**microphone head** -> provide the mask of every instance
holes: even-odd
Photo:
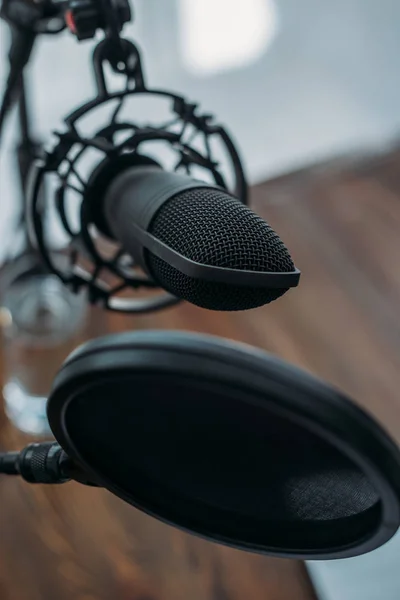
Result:
[[[260,272],[286,273],[295,271],[295,266],[285,245],[268,223],[239,201],[221,189],[210,187],[199,187],[180,192],[163,204],[153,218],[148,228],[149,233],[190,260],[217,267]],[[160,286],[177,296],[198,306],[213,310],[225,311],[246,310],[267,304],[283,295],[289,288],[269,288],[221,283],[188,276],[149,251],[146,251],[146,263],[150,273]]]
[[[209,336],[163,331],[145,331],[112,335],[92,341],[73,352],[56,377],[47,407],[49,422],[56,439],[70,458],[81,466],[89,481],[96,482],[132,505],[170,524],[206,538],[243,549],[299,559],[343,558],[364,553],[384,544],[398,529],[400,522],[400,451],[382,428],[347,397],[303,371],[254,348]]]

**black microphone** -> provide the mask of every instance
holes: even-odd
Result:
[[[224,189],[175,173],[166,172],[153,164],[128,168],[116,175],[106,188],[102,198],[98,197],[97,177],[103,177],[99,172],[89,184],[89,195],[93,186],[97,190],[93,220],[100,229],[120,242],[124,248],[158,285],[177,297],[204,308],[223,311],[232,311],[250,309],[267,304],[283,295],[288,289],[298,283],[299,275],[286,247],[270,225]]]
[[[197,105],[170,91],[146,87],[139,50],[131,41],[121,39],[119,48],[127,60],[123,61],[108,38],[98,44],[93,54],[93,64],[97,87],[97,96],[71,113],[65,120],[65,130],[57,134],[58,142],[33,169],[30,183],[27,220],[31,242],[38,250],[48,269],[74,290],[86,287],[90,301],[112,310],[128,312],[150,311],[170,306],[182,299],[204,308],[223,311],[245,310],[261,306],[281,297],[288,289],[298,285],[300,275],[286,247],[268,223],[247,208],[247,183],[238,152],[226,129],[209,114],[201,114]],[[52,255],[49,219],[56,220],[69,240],[65,246],[68,259],[66,268],[59,266]],[[126,111],[128,103],[141,96],[158,102],[163,115],[158,121],[144,121],[138,111]],[[123,91],[115,92],[108,89],[104,67],[107,62],[115,72],[127,78]],[[99,129],[87,128],[91,116],[100,106],[113,106],[111,116]],[[45,204],[39,199],[49,177],[54,192]],[[110,247],[110,238],[114,240],[115,254],[107,256],[103,250]]]
[[[112,335],[88,342],[72,353],[56,376],[47,405],[47,413],[56,441],[28,445],[24,450],[0,455],[0,472],[7,476],[20,475],[30,483],[63,483],[72,479],[84,484],[105,488],[128,503],[165,522],[211,540],[246,550],[299,559],[334,559],[359,555],[383,545],[400,526],[400,451],[386,431],[342,393],[301,370],[255,348],[214,337],[180,332],[143,331]]]

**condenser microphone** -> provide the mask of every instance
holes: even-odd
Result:
[[[232,311],[250,309],[266,304],[280,297],[291,287],[298,284],[299,275],[286,247],[269,224],[224,189],[179,174],[167,172],[155,165],[150,164],[130,168],[117,175],[103,191],[102,197],[95,176],[88,186],[88,198],[94,197],[91,187],[96,188],[93,221],[102,231],[117,240],[134,259],[151,277],[157,285],[177,297],[204,308],[223,311]]]
[[[200,113],[197,105],[172,92],[146,87],[138,48],[126,39],[120,42],[128,58],[124,74],[129,79],[122,92],[110,92],[107,87],[104,65],[107,61],[115,71],[121,74],[111,45],[105,40],[96,47],[93,56],[98,93],[96,98],[79,107],[65,119],[66,130],[57,134],[58,142],[33,169],[29,191],[28,221],[31,240],[49,269],[74,290],[86,287],[90,301],[112,310],[128,312],[143,312],[162,308],[183,300],[207,309],[230,311],[250,309],[270,303],[298,284],[300,274],[284,244],[270,225],[247,207],[247,185],[241,161],[233,141],[224,127],[217,123],[212,115]],[[66,268],[60,268],[52,256],[50,223],[55,219],[68,239],[65,248],[69,260]],[[125,110],[131,101],[141,100],[141,96],[158,102],[164,119],[153,122],[141,119],[137,110]],[[98,129],[89,127],[91,115],[100,107],[112,107],[111,117]],[[53,192],[45,204],[39,200],[48,180]],[[113,254],[105,255],[104,248],[110,249]]]
[[[86,484],[103,487],[130,504],[174,526],[206,538],[241,549],[296,559],[329,559],[355,556],[378,548],[397,532],[400,522],[400,449],[381,426],[341,392],[287,363],[255,348],[210,336],[179,332],[143,331],[112,335],[91,341],[72,353],[56,376],[47,406],[49,422],[57,443],[32,444],[19,453],[0,454],[0,474],[19,475],[31,483],[62,483],[70,479]]]

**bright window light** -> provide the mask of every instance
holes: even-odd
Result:
[[[184,62],[188,69],[200,75],[207,75],[219,72],[243,67],[255,61],[262,55],[273,40],[277,31],[277,17],[274,0],[179,0],[181,51]]]

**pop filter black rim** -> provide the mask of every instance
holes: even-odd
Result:
[[[86,344],[71,355],[56,378],[48,404],[48,414],[50,425],[57,440],[67,453],[82,465],[90,477],[113,493],[145,512],[165,522],[200,536],[242,549],[281,556],[305,559],[345,558],[368,552],[380,546],[392,537],[400,525],[400,451],[382,428],[370,417],[342,394],[303,371],[254,348],[207,336],[175,332],[145,331],[112,335]],[[232,400],[267,410],[326,441],[357,466],[377,492],[380,501],[362,513],[362,520],[357,523],[353,539],[347,539],[344,531],[341,538],[333,530],[341,527],[333,520],[331,529],[325,527],[326,538],[312,534],[312,524],[304,523],[310,530],[310,544],[304,542],[305,533],[297,523],[280,535],[280,522],[271,522],[259,533],[262,523],[247,516],[243,519],[229,520],[220,508],[204,510],[201,504],[163,489],[158,496],[146,495],[153,482],[138,479],[138,490],[127,492],[106,473],[85,456],[68,424],[68,408],[73,407],[75,398],[84,398],[99,387],[121,383],[133,373],[149,373],[153,371],[163,372],[165,376],[179,377],[183,383],[191,377],[204,394],[219,389],[226,395],[227,388]]]

